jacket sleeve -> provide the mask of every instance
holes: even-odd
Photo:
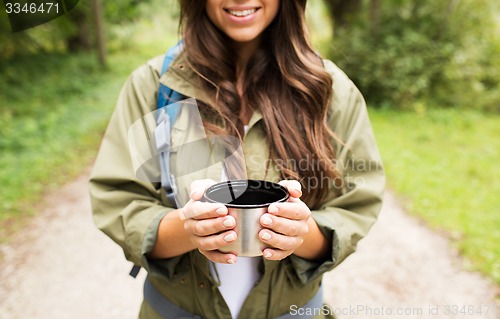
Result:
[[[381,208],[383,194],[385,186],[385,177],[381,160],[369,119],[364,99],[359,91],[343,72],[330,61],[325,61],[325,68],[331,73],[334,81],[334,95],[332,99],[331,112],[329,123],[330,128],[339,140],[336,144],[337,167],[343,178],[342,186],[339,193],[332,191],[330,196],[321,208],[312,212],[312,216],[322,232],[332,243],[332,251],[329,259],[321,262],[311,262],[294,255],[291,256],[291,262],[300,282],[305,283],[314,279],[338,265],[348,256],[355,251],[358,241],[364,237],[376,220]]]
[[[134,71],[123,86],[114,111],[106,131],[92,171],[89,186],[93,216],[95,224],[100,229],[123,249],[126,258],[130,261],[145,268],[149,271],[160,268],[173,270],[180,257],[172,258],[168,260],[154,261],[155,265],[147,257],[147,253],[151,251],[155,243],[159,223],[163,216],[174,209],[166,207],[167,201],[163,197],[159,185],[137,177],[133,167],[129,145],[129,131],[132,125],[156,109],[156,98],[159,82],[162,57],[158,57]]]

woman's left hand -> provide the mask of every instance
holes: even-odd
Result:
[[[311,217],[311,212],[305,203],[300,200],[302,194],[301,189],[301,184],[295,180],[285,180],[278,183],[289,190],[290,197],[287,202],[279,203],[275,203],[270,205],[267,213],[263,214],[260,219],[260,224],[264,227],[259,233],[260,240],[272,247],[264,249],[263,255],[266,259],[273,260],[281,260],[293,253],[296,249],[302,245],[304,238],[309,233],[309,228],[308,221]]]

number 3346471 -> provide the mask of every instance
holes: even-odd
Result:
[[[16,14],[31,14],[40,13],[44,14],[55,13],[59,13],[59,3],[54,3],[48,2],[37,4],[39,3],[12,3],[6,2],[6,13],[9,14],[13,13]]]

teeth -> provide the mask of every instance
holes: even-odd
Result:
[[[242,17],[247,16],[256,12],[256,11],[255,7],[254,9],[250,9],[241,11],[232,10],[228,10],[230,14],[238,17]]]

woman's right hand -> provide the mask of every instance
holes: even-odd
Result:
[[[200,201],[202,198],[206,189],[215,183],[213,180],[196,180],[191,185],[191,193],[189,202],[181,209],[180,214],[181,219],[185,219],[184,224],[184,228],[191,241],[201,253],[213,262],[232,264],[236,262],[237,257],[235,254],[219,252],[219,249],[230,244],[236,240],[237,236],[236,232],[233,230],[236,224],[234,217],[229,215],[227,207],[222,204],[216,203],[209,203]]]

